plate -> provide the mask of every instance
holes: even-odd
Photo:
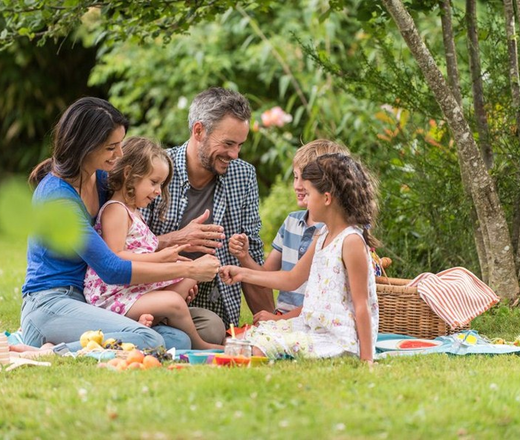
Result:
[[[388,340],[380,341],[376,342],[376,348],[385,351],[417,351],[435,347],[443,344],[441,341],[432,340],[424,339],[390,339]]]

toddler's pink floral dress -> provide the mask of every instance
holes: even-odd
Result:
[[[125,315],[136,301],[143,295],[151,291],[163,289],[163,288],[179,282],[182,278],[175,279],[168,281],[131,285],[109,285],[104,282],[91,267],[88,266],[84,283],[84,295],[87,301],[96,306],[107,309],[120,314]],[[104,210],[110,203],[118,203],[125,207],[132,222],[127,235],[125,245],[125,250],[137,253],[151,253],[156,251],[159,242],[158,239],[140,217],[129,210],[127,206],[120,202],[111,200],[104,204],[100,210],[94,228],[102,236],[101,227],[101,217]]]
[[[328,232],[325,226],[318,238],[304,297],[303,307],[300,316],[292,319],[260,322],[258,326],[248,330],[245,337],[272,359],[287,358],[325,358],[346,355],[359,355],[359,342],[356,329],[354,305],[352,299],[348,274],[345,269],[342,256],[343,241],[349,234],[356,234],[363,238],[361,227],[348,227],[340,233],[325,248],[323,245]],[[372,347],[374,351],[377,337],[379,316],[374,272],[371,262],[371,257],[367,249],[367,256],[369,272],[368,281],[368,302],[371,324]]]

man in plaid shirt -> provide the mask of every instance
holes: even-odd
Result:
[[[238,264],[238,260],[229,253],[228,240],[235,233],[246,233],[249,239],[251,255],[257,263],[263,264],[263,244],[259,236],[260,227],[258,186],[254,167],[238,158],[242,144],[247,140],[251,111],[248,100],[239,93],[221,88],[211,88],[196,96],[190,107],[189,120],[190,138],[184,145],[166,150],[174,162],[174,177],[169,185],[170,203],[168,211],[163,219],[158,218],[157,207],[161,198],[156,199],[143,211],[143,215],[152,231],[159,237],[161,247],[185,244],[191,245],[186,256],[195,259],[206,253],[215,254],[223,265]],[[252,285],[225,285],[218,276],[211,283],[199,283],[198,293],[189,306],[196,326],[202,338],[208,342],[221,343],[225,335],[224,321],[226,328],[231,323],[238,325],[241,302],[241,286],[247,302],[253,313],[262,310],[275,310],[272,290]]]

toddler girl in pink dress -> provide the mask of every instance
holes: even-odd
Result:
[[[163,149],[148,139],[136,137],[126,139],[123,148],[124,157],[118,161],[107,180],[113,196],[100,210],[94,227],[112,250],[120,257],[124,259],[154,263],[174,262],[187,259],[178,255],[190,245],[168,247],[158,251],[158,239],[151,231],[141,217],[139,209],[145,207],[158,196],[162,197],[161,209],[166,209],[169,196],[167,188],[173,174],[173,166],[171,160]],[[90,266],[86,274],[84,285],[84,294],[87,301],[92,304],[129,317],[147,326],[155,325],[164,322],[187,333],[191,340],[193,348],[200,349],[222,348],[222,346],[207,343],[201,339],[191,318],[186,299],[189,295],[193,296],[196,291],[196,281],[188,278],[131,285],[107,285]],[[150,264],[151,275],[156,265]]]

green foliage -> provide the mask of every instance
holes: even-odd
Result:
[[[472,323],[472,325],[479,329],[480,335],[486,335],[489,337],[499,337],[504,339],[507,341],[514,341],[520,337],[520,309],[516,307],[515,308],[511,308],[505,305],[498,305],[476,318]]]
[[[260,215],[262,222],[261,237],[267,249],[269,248],[283,222],[289,213],[300,209],[297,204],[295,194],[291,184],[283,180],[279,177],[276,182],[272,185],[269,195],[261,201],[260,210]]]
[[[385,245],[378,253],[394,258],[394,266],[390,270],[391,275],[411,277],[426,271],[437,272],[448,267],[461,265],[480,274],[472,233],[471,205],[465,196],[461,184],[456,149],[444,124],[442,115],[419,69],[387,15],[378,13],[378,2],[364,2],[357,11],[361,15],[364,37],[359,39],[359,46],[355,58],[340,58],[335,60],[308,44],[302,43],[304,51],[349,94],[368,97],[372,102],[381,104],[381,111],[375,115],[383,126],[371,127],[378,132],[372,148],[367,142],[357,151],[376,173],[381,183],[381,213],[378,234]],[[509,83],[501,72],[507,71],[507,49],[501,16],[496,14],[496,5],[487,4],[480,7],[481,31],[482,67],[486,74],[485,89],[491,129],[491,143],[495,149],[496,166],[491,172],[496,176],[503,205],[510,218],[519,195],[517,181],[518,143],[512,136],[516,136],[514,119],[516,110],[510,103]],[[407,3],[423,36],[441,69],[445,69],[444,52],[437,2],[414,2]],[[471,86],[466,56],[459,56],[462,92],[467,120],[475,127],[472,109]],[[454,27],[459,54],[466,54],[466,45],[463,1],[454,3]]]
[[[90,70],[95,62],[96,48],[83,48],[80,44],[73,45],[70,41],[60,41],[57,45],[49,41],[45,46],[37,47],[31,43],[19,41],[0,53],[0,125],[0,175],[7,173],[25,173],[49,155],[49,139],[52,127],[65,107],[78,98],[87,95],[104,95],[103,88],[99,87],[87,87],[87,80]]]
[[[58,201],[51,201],[34,207],[31,202],[31,193],[25,184],[16,180],[9,180],[0,185],[0,234],[20,239],[25,239],[30,235],[36,236],[52,249],[65,255],[73,254],[75,249],[80,248],[83,244],[84,238],[81,231],[77,210],[74,206]]]
[[[456,150],[444,125],[431,120],[428,125],[416,126],[421,118],[399,109],[387,108],[376,115],[388,124],[379,137],[381,145],[377,160],[369,162],[377,170],[380,183],[380,220],[377,232],[384,245],[378,254],[391,257],[394,263],[388,271],[390,276],[413,277],[423,272],[438,272],[449,267],[463,266],[479,275],[479,267],[474,248],[473,231],[466,226],[471,223],[469,203],[461,185]],[[434,190],[440,185],[443,190]]]
[[[21,286],[23,285],[26,265],[26,240],[4,235],[0,231],[0,248],[2,251],[0,254],[0,332],[7,330],[13,332],[19,328],[20,324],[21,296]]]
[[[164,42],[168,42],[173,34],[186,32],[190,26],[202,20],[209,21],[236,3],[229,0],[220,0],[216,2],[192,1],[168,1],[162,0],[140,1],[123,0],[104,2],[96,0],[5,0],[0,5],[0,15],[5,21],[5,26],[0,34],[0,47],[7,46],[22,37],[37,41],[39,45],[45,44],[48,39],[56,41],[73,33],[84,20],[89,21],[89,15],[95,14],[101,19],[102,33],[99,37],[109,43],[130,38],[140,41],[161,37]]]
[[[318,16],[329,8],[326,2],[305,0],[295,8],[293,4],[273,4],[269,11],[237,7],[216,18],[214,22],[201,24],[192,27],[189,35],[176,35],[168,45],[153,41],[141,46],[124,42],[103,50],[100,60],[90,79],[91,86],[112,83],[110,91],[111,101],[132,118],[133,131],[157,138],[167,145],[183,143],[189,135],[186,124],[188,105],[195,94],[210,86],[222,86],[236,89],[248,96],[253,106],[253,125],[258,124],[258,131],[253,131],[250,142],[243,149],[241,155],[257,168],[261,191],[264,196],[278,174],[288,175],[294,151],[302,144],[320,137],[339,139],[348,145],[365,139],[365,125],[369,124],[371,105],[365,101],[346,95],[303,54],[294,35],[311,42],[318,48],[336,59],[349,50],[355,50],[355,23],[348,15],[336,14],[321,23]],[[287,113],[292,115],[292,121],[281,127],[266,127],[262,125],[261,113],[278,105]]]

